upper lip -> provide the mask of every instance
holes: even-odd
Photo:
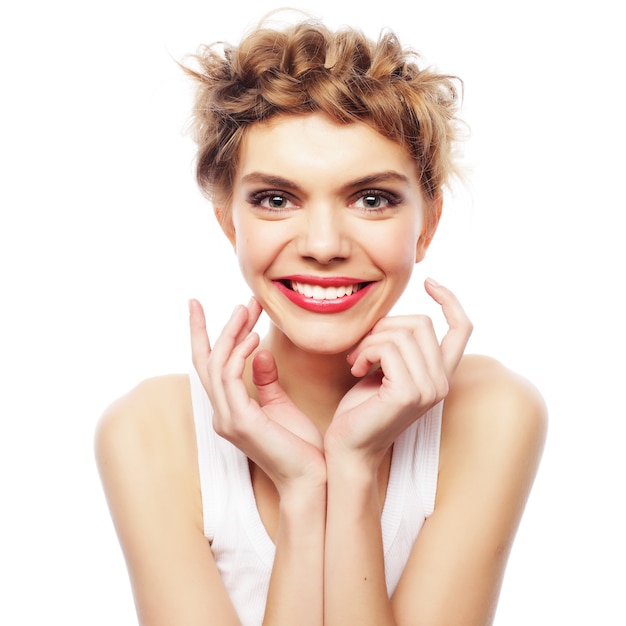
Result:
[[[325,276],[303,275],[290,275],[281,277],[275,280],[282,282],[290,281],[304,284],[317,285],[324,287],[338,287],[373,282],[359,278],[340,276]]]

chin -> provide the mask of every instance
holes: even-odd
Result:
[[[293,329],[278,329],[289,342],[302,351],[313,355],[325,355],[330,356],[346,354],[360,341],[361,337],[356,336],[351,333],[339,332],[335,328],[333,332],[324,331],[324,329],[316,329],[318,332],[307,332],[307,328],[304,328],[289,332]]]

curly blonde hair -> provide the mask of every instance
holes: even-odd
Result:
[[[261,25],[245,36],[238,46],[219,43],[203,47],[192,57],[197,68],[183,67],[197,82],[196,100],[192,120],[193,135],[197,144],[196,177],[201,190],[210,199],[227,208],[238,163],[239,148],[247,127],[280,114],[295,115],[320,112],[339,123],[365,122],[384,136],[397,142],[407,149],[414,160],[426,199],[432,200],[438,196],[453,174],[458,174],[453,148],[459,138],[457,112],[460,99],[459,79],[419,67],[420,55],[403,47],[392,32],[384,32],[375,42],[356,29],[344,28],[333,32],[317,20],[307,20],[284,28],[275,28]]]

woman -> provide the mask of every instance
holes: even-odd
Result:
[[[545,407],[535,388],[490,358],[463,355],[472,327],[454,294],[430,279],[424,289],[442,308],[450,329],[440,343],[427,316],[388,316],[433,238],[441,212],[443,188],[452,174],[458,96],[454,79],[418,67],[418,59],[389,34],[372,43],[355,30],[332,32],[314,21],[282,29],[257,28],[236,47],[202,49],[192,74],[199,86],[193,126],[198,144],[197,177],[234,249],[253,296],[247,306],[239,305],[213,345],[208,340],[201,304],[190,301],[190,324],[194,370],[190,376],[171,376],[145,381],[107,410],[97,431],[96,452],[104,487],[128,566],[140,622],[151,626],[165,624],[369,625],[483,625],[492,623],[507,558],[539,462],[546,430]],[[272,322],[263,340],[253,329],[263,309]]]

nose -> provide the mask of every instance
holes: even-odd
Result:
[[[298,241],[298,253],[303,257],[312,259],[321,264],[328,264],[334,261],[348,258],[350,251],[350,242],[340,210],[328,203],[322,205],[310,206],[305,210],[306,215]]]

